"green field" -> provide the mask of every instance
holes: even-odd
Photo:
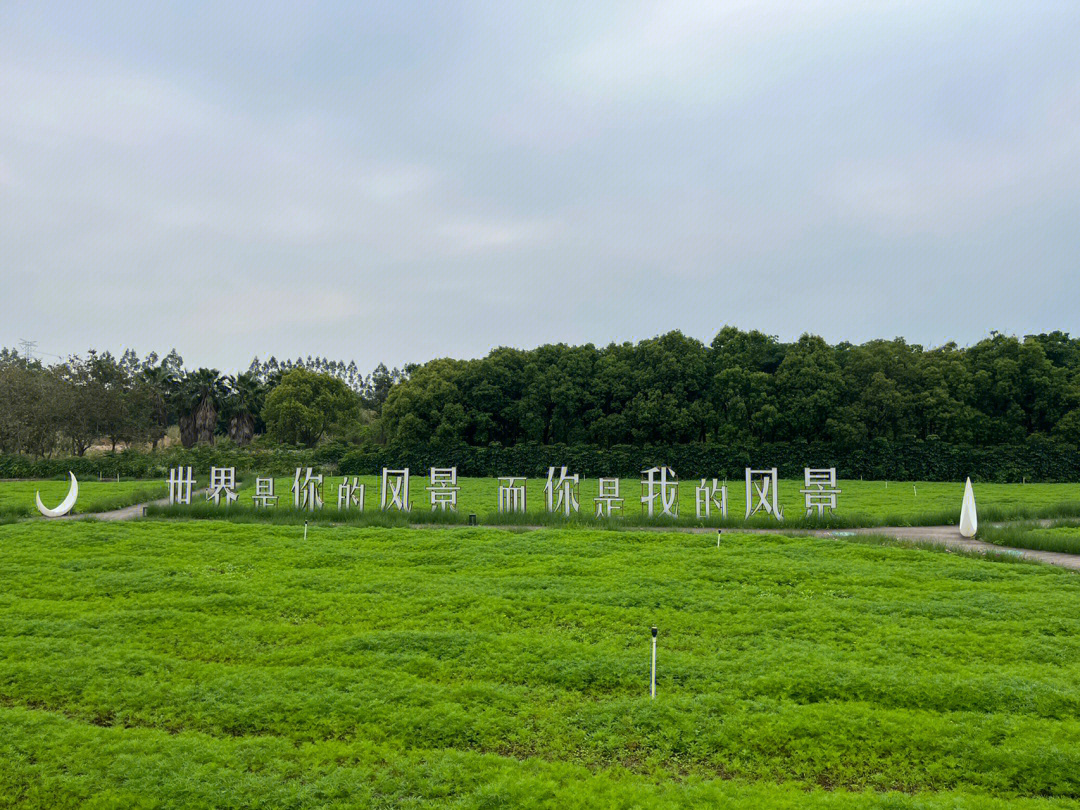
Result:
[[[907,525],[956,523],[964,485],[945,482],[893,482],[841,480],[835,525]],[[975,484],[981,521],[1080,515],[1080,484],[986,484]],[[165,480],[131,481],[112,482],[82,481],[75,513],[106,511],[167,496]],[[58,504],[67,490],[67,480],[0,481],[0,517],[35,515],[34,492],[39,489],[47,506]],[[495,521],[497,478],[463,478],[459,480],[459,516],[476,513],[481,521]],[[779,500],[788,524],[803,523],[802,480],[781,480]],[[624,502],[619,520],[632,524],[642,523],[641,486],[637,479],[622,479],[619,485]],[[720,520],[698,521],[695,516],[695,491],[699,478],[680,482],[680,525],[719,524]],[[728,482],[728,519],[724,525],[739,525],[745,516],[745,483],[741,480]],[[430,510],[427,476],[412,477],[410,488],[412,510],[417,519]],[[544,479],[528,479],[528,513],[539,520],[545,513]],[[593,500],[597,494],[597,479],[584,479],[579,486],[580,518],[591,519],[595,510]],[[319,517],[326,519],[336,518],[337,488],[343,476],[327,476],[322,490],[326,507]],[[360,476],[366,488],[365,507],[369,513],[379,510],[379,476]],[[280,510],[292,510],[291,478],[275,478]],[[239,482],[239,506],[250,506],[256,477],[248,476]],[[205,487],[209,478],[208,471],[195,471],[196,487]],[[755,525],[775,525],[771,517],[755,516]],[[196,494],[192,502],[203,502],[203,495]]]
[[[964,483],[859,481],[841,480],[837,514],[839,523],[858,525],[928,525],[958,522]],[[980,518],[985,521],[1022,517],[1057,516],[1058,511],[1080,516],[1080,484],[986,484],[975,485]],[[495,478],[461,478],[458,498],[459,514],[476,513],[481,521],[492,519],[496,510],[498,482]],[[804,515],[802,480],[781,480],[779,500],[787,522],[798,523]],[[623,479],[620,483],[624,519],[631,523],[642,521],[641,485],[638,479]],[[745,481],[728,481],[728,523],[741,523],[745,515]],[[700,478],[680,482],[680,523],[695,525],[695,490]],[[527,479],[528,513],[539,516],[546,512],[545,479]],[[410,494],[413,513],[430,512],[427,476],[410,478]],[[586,479],[580,483],[580,515],[589,519],[596,513],[593,501],[597,494],[597,479]],[[338,486],[343,476],[324,476],[323,498],[326,504],[322,517],[331,518],[336,510]],[[380,479],[376,476],[359,476],[366,488],[365,507],[369,512],[380,509]],[[278,508],[293,509],[292,478],[275,478],[275,489],[280,499]],[[250,507],[255,484],[253,475],[241,483],[238,504]],[[759,525],[772,525],[776,522],[765,516],[754,516]],[[206,483],[208,474],[198,478],[200,486]]]
[[[997,545],[1076,554],[1080,554],[1080,520],[1053,521],[1052,525],[1045,526],[1037,523],[1027,522],[1001,527],[982,527],[979,534],[980,538]]]
[[[899,807],[1080,807],[1080,578],[1066,570],[834,540],[729,534],[719,549],[709,537],[645,532],[367,529],[314,526],[305,543],[301,527],[220,522],[50,523],[35,521],[0,526],[0,804],[16,807]],[[649,631],[660,626],[658,699],[648,700]]]
[[[79,495],[73,513],[85,513],[105,511],[168,496],[167,484],[163,481],[147,481],[129,480],[101,482],[91,480],[79,482]],[[66,478],[60,480],[42,480],[0,481],[0,517],[38,515],[35,503],[35,492],[40,491],[42,500],[46,507],[56,507],[68,492],[70,480]]]

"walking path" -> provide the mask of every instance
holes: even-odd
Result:
[[[66,520],[93,519],[103,521],[122,521],[135,519],[143,516],[145,508],[152,505],[162,506],[170,504],[168,497],[150,502],[140,503],[109,511],[68,514],[53,520]]]
[[[999,546],[976,539],[962,537],[957,526],[921,526],[917,527],[874,527],[837,530],[813,530],[782,532],[786,534],[799,534],[840,539],[853,535],[883,536],[922,544],[943,546],[952,550],[997,555],[1008,555],[1074,570],[1080,571],[1080,555],[1049,551]]]
[[[778,534],[794,536],[808,536],[832,539],[842,539],[856,535],[884,537],[926,545],[936,545],[959,551],[986,554],[1011,556],[1080,571],[1080,555],[1048,551],[1000,546],[972,538],[963,538],[957,526],[939,525],[935,526],[890,527],[864,527],[841,529],[769,528],[724,528],[722,533],[759,534]],[[679,531],[687,533],[715,535],[717,529],[702,527],[640,527],[644,531]],[[1038,520],[1039,525],[1052,525],[1052,520]],[[991,524],[997,526],[1008,524]],[[526,528],[543,528],[538,526]]]
[[[882,536],[922,544],[943,546],[958,551],[997,555],[1008,555],[1074,570],[1080,571],[1080,555],[1039,550],[1004,547],[960,536],[958,526],[936,526],[890,527],[872,527],[841,529],[796,529],[726,528],[723,532],[747,534],[778,534],[841,539],[855,535]],[[125,521],[142,517],[146,506],[168,504],[168,498],[147,502],[105,512],[68,515],[57,520],[91,518],[104,521]],[[636,527],[636,531],[675,532],[715,535],[716,529],[697,527]],[[413,528],[460,528],[459,524],[413,524]],[[519,530],[539,530],[552,527],[537,525],[506,526]],[[1039,524],[1051,525],[1053,521],[1045,520]]]

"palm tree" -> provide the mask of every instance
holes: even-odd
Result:
[[[229,438],[240,446],[248,444],[255,435],[256,416],[261,410],[266,389],[255,374],[249,372],[227,378],[228,392],[225,404],[229,416],[228,429]]]
[[[172,368],[163,363],[156,366],[151,365],[143,369],[140,373],[141,379],[149,393],[153,429],[151,433],[152,449],[156,449],[158,443],[168,427],[168,405],[170,400],[174,399],[179,381]]]
[[[191,448],[197,441],[194,412],[199,403],[199,399],[190,373],[185,373],[183,377],[179,378],[170,398],[170,403],[177,414],[180,439],[184,448]]]
[[[187,381],[190,388],[190,401],[197,403],[192,412],[193,426],[196,441],[213,445],[218,413],[227,391],[224,379],[217,369],[201,368],[189,375]]]

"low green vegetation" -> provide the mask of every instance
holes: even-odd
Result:
[[[498,480],[494,478],[459,478],[458,515],[431,515],[427,474],[410,479],[412,514],[387,524],[382,516],[343,514],[337,510],[338,487],[345,478],[325,475],[323,489],[324,509],[317,515],[297,515],[293,505],[292,478],[275,478],[278,507],[265,511],[251,509],[256,479],[251,475],[242,482],[230,514],[249,512],[243,519],[302,523],[306,519],[385,525],[435,521],[464,522],[472,512],[480,522],[497,524],[558,525],[566,521],[559,515],[546,515],[545,479],[527,480],[528,508],[526,515],[496,515]],[[942,525],[958,523],[964,484],[935,482],[839,481],[838,512],[822,521],[805,519],[801,480],[782,480],[779,501],[785,516],[784,526],[866,526]],[[980,484],[976,489],[981,522],[1041,517],[1080,516],[1080,484]],[[741,480],[728,482],[728,520],[698,520],[695,515],[695,490],[701,479],[687,479],[680,483],[678,526],[719,525],[736,527],[745,523],[745,483]],[[619,485],[624,507],[614,520],[601,521],[607,528],[623,525],[673,525],[670,517],[647,519],[642,514],[640,481],[636,479],[622,479]],[[584,479],[580,485],[580,512],[572,522],[576,524],[594,524],[597,479]],[[365,513],[377,513],[380,508],[379,476],[358,476],[358,480],[365,486]],[[176,507],[157,511],[160,516],[220,517],[224,512],[211,508]],[[778,522],[764,514],[753,518],[752,526],[776,526]],[[208,471],[195,474],[201,487],[208,479]]]
[[[988,542],[1003,546],[1069,553],[1080,554],[1080,521],[1073,520],[1051,521],[1048,526],[1035,521],[1000,527],[980,525],[979,538]]]
[[[466,522],[469,514],[476,514],[481,523],[500,525],[566,525],[564,516],[547,514],[543,479],[528,479],[528,512],[524,515],[497,515],[496,496],[499,483],[495,478],[459,478],[458,514],[431,513],[427,475],[412,477],[410,486],[412,509],[409,515],[380,514],[379,476],[359,476],[365,487],[365,514],[343,513],[337,509],[338,487],[344,477],[326,475],[323,488],[324,508],[316,515],[295,512],[290,477],[275,478],[278,507],[269,510],[253,509],[255,476],[246,476],[238,482],[238,500],[228,511],[205,503],[205,495],[196,493],[192,505],[160,508],[151,511],[161,517],[228,518],[248,521],[295,523],[311,520],[381,526],[437,522]],[[959,483],[926,482],[841,481],[837,514],[822,519],[806,519],[801,494],[802,480],[783,480],[779,486],[786,527],[817,526],[830,527],[928,525],[956,524],[963,487]],[[683,480],[680,485],[680,517],[676,522],[666,517],[645,518],[641,509],[641,484],[636,478],[619,481],[624,508],[611,519],[596,521],[594,499],[597,495],[597,479],[582,479],[579,492],[580,511],[570,523],[576,526],[614,528],[641,526],[745,526],[745,487],[743,481],[728,481],[728,519],[698,520],[695,515],[695,489],[700,479]],[[1080,484],[978,484],[976,488],[980,519],[985,529],[991,521],[1080,517]],[[115,482],[80,481],[80,493],[75,512],[87,514],[167,497],[165,479]],[[35,515],[34,492],[39,490],[47,507],[59,503],[68,489],[67,479],[35,481],[0,481],[0,518]],[[764,528],[779,525],[770,516],[758,514],[748,525]],[[194,470],[197,487],[206,487],[210,471]]]
[[[439,531],[315,526],[255,525],[225,522],[47,523],[35,520],[0,527],[0,795],[14,807],[640,807],[1077,807],[1080,792],[1080,578],[1064,570],[836,540],[726,534],[719,549],[713,539],[677,533],[478,529]],[[648,700],[649,625],[660,627],[658,698]]]
[[[169,494],[165,481],[122,481],[79,481],[79,495],[73,513],[89,513],[106,511],[165,497]],[[66,477],[62,480],[18,481],[0,481],[0,518],[36,515],[35,493],[39,491],[45,507],[56,507],[64,498],[70,487],[70,479]]]

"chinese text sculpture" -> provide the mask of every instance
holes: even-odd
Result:
[[[460,488],[457,484],[457,468],[434,468],[430,469],[430,483],[428,489],[432,511],[439,509],[443,511],[457,511],[457,496]]]
[[[351,480],[346,476],[338,486],[337,495],[337,510],[349,510],[354,507],[358,507],[358,511],[363,512],[365,503],[365,485],[361,484],[358,477],[353,476]]]
[[[579,476],[575,474],[571,476],[567,476],[567,467],[563,466],[560,470],[558,481],[554,477],[556,467],[549,467],[545,490],[547,510],[550,513],[562,511],[566,516],[579,511],[579,500],[578,496]]]
[[[782,508],[777,504],[778,474],[777,467],[769,469],[756,470],[749,468],[745,468],[746,494],[746,519],[760,511],[773,516],[779,521],[783,521]]]
[[[595,510],[595,517],[611,517],[614,510],[621,510],[624,500],[620,495],[620,480],[616,478],[598,478],[598,497],[594,498]]]
[[[252,496],[253,506],[258,507],[267,508],[271,506],[276,506],[278,502],[278,497],[275,492],[275,479],[272,477],[257,477],[255,481],[255,494]]]
[[[409,468],[394,470],[383,468],[382,473],[381,502],[381,510],[385,512],[393,510],[405,512],[411,511],[411,504],[409,498]]]
[[[213,501],[216,506],[220,503],[220,499],[224,494],[226,506],[237,499],[235,491],[235,468],[227,468],[211,467],[209,487],[207,493],[207,501]]]
[[[306,509],[313,511],[322,508],[323,504],[322,494],[323,474],[313,475],[312,468],[308,467],[301,480],[301,468],[295,468],[294,481],[291,488],[294,496],[294,508],[299,509]]]
[[[707,479],[702,478],[699,485],[695,490],[695,503],[696,515],[697,519],[709,518],[714,507],[718,512],[721,518],[727,518],[727,489],[726,484],[719,486],[716,478],[711,479],[711,486],[707,483]]]
[[[643,510],[649,517],[653,517],[656,513],[655,505],[658,498],[660,502],[660,515],[666,515],[674,518],[678,518],[678,480],[673,470],[668,466],[653,467],[643,471],[641,480],[642,492],[641,501]]]
[[[527,503],[526,499],[527,491],[527,483],[525,477],[498,477],[497,508],[497,513],[526,513]]]
[[[190,504],[194,482],[191,466],[170,469],[169,478],[169,504]]]
[[[805,500],[806,515],[808,518],[816,507],[818,517],[824,516],[824,510],[828,508],[830,513],[834,513],[841,490],[837,488],[836,468],[820,469],[804,468],[804,489],[800,490]]]

